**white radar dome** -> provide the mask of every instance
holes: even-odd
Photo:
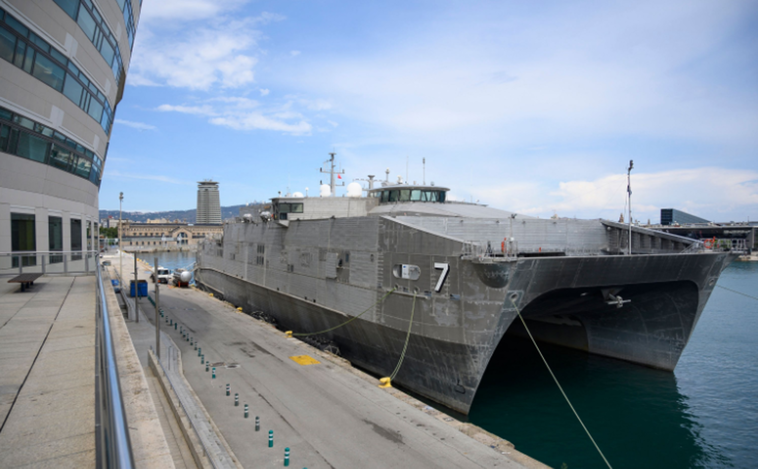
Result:
[[[356,182],[351,182],[347,187],[347,196],[350,197],[361,197],[362,195],[363,190],[361,185],[360,184]]]
[[[331,194],[331,190],[329,185],[325,184],[324,184],[320,186],[320,196],[323,197],[329,197]]]
[[[294,192],[292,195],[292,197],[295,197],[300,198],[304,197],[303,193],[299,192]]]
[[[186,283],[190,281],[192,277],[192,273],[188,271],[181,272],[180,279],[181,281]]]

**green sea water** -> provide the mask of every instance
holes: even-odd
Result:
[[[741,468],[758,467],[758,301],[718,287],[714,291],[674,373],[666,372],[549,345],[541,345],[544,354],[575,407],[613,468]],[[480,387],[469,416],[470,421],[514,443],[518,450],[555,468],[600,468],[607,467],[567,405],[529,340],[514,339],[503,344],[497,352],[500,365],[497,369],[489,369]],[[735,262],[723,272],[718,285],[758,297],[758,263]]]

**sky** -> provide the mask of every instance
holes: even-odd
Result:
[[[631,2],[533,1],[405,1],[357,2],[323,0],[144,0],[123,100],[118,106],[100,193],[100,209],[119,209],[118,194],[123,191],[125,212],[195,209],[197,182],[208,178],[219,182],[222,207],[248,203],[299,191],[316,197],[320,181],[329,179],[318,171],[333,151],[348,183],[372,175],[428,183],[448,187],[450,197],[539,217],[617,218],[626,208],[627,170],[631,159],[632,216],[642,222],[658,222],[661,208],[676,208],[715,221],[758,221],[758,5],[752,1],[637,1]]]

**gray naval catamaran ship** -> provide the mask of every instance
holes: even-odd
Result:
[[[704,249],[700,241],[605,220],[540,219],[470,203],[449,200],[445,186],[381,182],[377,188],[372,175],[365,190],[353,182],[346,197],[334,197],[334,153],[325,172],[331,174],[331,186],[322,187],[322,197],[284,196],[273,198],[265,211],[254,208],[224,227],[222,240],[207,240],[198,253],[197,283],[249,312],[262,311],[275,318],[282,329],[307,333],[331,329],[359,315],[357,319],[320,336],[338,346],[340,354],[357,366],[387,377],[397,364],[411,329],[404,361],[393,382],[467,415],[483,376],[498,345],[524,329],[517,317],[517,307],[533,335],[540,340],[661,369],[673,371],[720,275],[736,255]]]

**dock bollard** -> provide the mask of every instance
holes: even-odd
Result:
[[[202,350],[201,347],[198,347],[198,356],[201,356],[202,355],[202,351],[201,353]]]
[[[204,356],[201,356],[201,365],[204,364]]]
[[[235,393],[235,401],[234,406],[239,406],[239,394],[237,393]]]
[[[212,367],[212,379],[215,379],[216,377],[216,368],[214,367]]]
[[[198,348],[198,342],[196,339],[194,342],[194,347],[196,351]]]
[[[230,396],[230,385],[228,382],[226,385],[226,396]]]
[[[273,447],[274,437],[273,432],[274,434],[273,430],[270,430],[269,433],[268,447],[270,448]]]
[[[256,416],[255,421],[255,430],[256,432],[260,430],[260,421],[259,416]]]
[[[249,416],[249,408],[248,404],[245,404],[244,407],[244,418],[246,418],[246,420]]]
[[[206,372],[210,371],[209,370],[209,362],[207,362],[205,363],[206,367]]]
[[[177,324],[179,323],[174,322],[173,325],[174,325],[174,329],[177,330]]]
[[[284,465],[285,467],[289,466],[290,453],[290,449],[287,447],[286,446],[284,453]]]

